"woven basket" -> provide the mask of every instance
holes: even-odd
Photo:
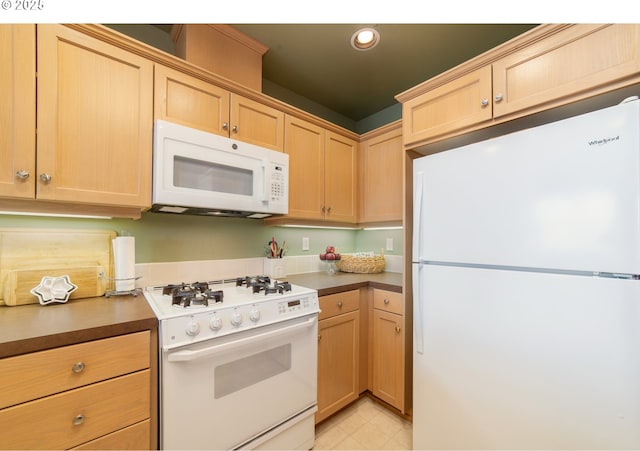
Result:
[[[341,260],[336,261],[336,265],[339,270],[343,272],[356,273],[379,273],[383,271],[385,267],[385,259],[384,254],[380,255],[375,255],[371,257],[358,257],[351,255],[346,255],[342,254]]]

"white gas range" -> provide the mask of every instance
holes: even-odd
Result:
[[[314,441],[314,417],[317,401],[317,317],[319,310],[317,291],[261,276],[257,276],[146,288],[144,295],[159,320],[160,370],[160,444],[162,449],[311,449]]]

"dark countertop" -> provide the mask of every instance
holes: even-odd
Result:
[[[0,358],[17,355],[144,330],[157,330],[158,321],[143,295],[125,296],[99,297],[71,300],[65,304],[6,306],[0,306]],[[285,279],[291,283],[316,289],[321,296],[369,286],[402,293],[402,274],[390,272],[374,274],[359,274],[338,272],[333,275],[322,272],[289,275]]]
[[[360,274],[340,272],[330,275],[325,272],[317,272],[313,273],[303,273],[290,275],[284,278],[290,283],[318,290],[318,295],[321,296],[350,290],[368,286],[396,292],[402,292],[402,274],[393,272],[385,272],[373,274]]]
[[[158,321],[143,295],[137,296],[125,296],[99,297],[71,300],[64,304],[52,304],[44,306],[37,304],[14,306],[0,306],[0,358],[32,352],[144,330],[156,330]]]

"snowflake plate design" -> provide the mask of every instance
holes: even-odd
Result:
[[[44,305],[52,303],[66,303],[68,300],[71,293],[77,289],[77,286],[71,282],[68,275],[57,277],[51,277],[47,276],[43,277],[39,285],[35,287],[30,292],[37,297],[41,305]]]

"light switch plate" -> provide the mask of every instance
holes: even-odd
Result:
[[[393,238],[387,238],[386,241],[386,250],[389,251],[393,251]]]

